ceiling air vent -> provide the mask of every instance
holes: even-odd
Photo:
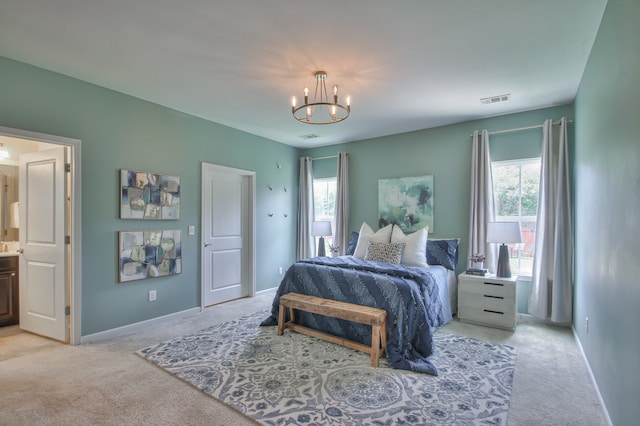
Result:
[[[304,135],[302,135],[299,137],[306,140],[318,138],[319,136],[315,134],[308,134]]]
[[[503,95],[493,96],[485,98],[480,99],[481,104],[485,105],[487,104],[491,104],[508,101],[510,98],[510,94],[505,94]]]

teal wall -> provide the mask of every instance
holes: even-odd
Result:
[[[188,224],[200,225],[200,165],[202,161],[257,171],[257,290],[275,287],[280,280],[276,267],[289,265],[295,257],[295,222],[297,183],[297,159],[300,154],[315,157],[350,152],[351,229],[357,230],[363,220],[376,227],[377,179],[428,174],[435,175],[435,230],[431,237],[462,237],[460,271],[465,267],[468,228],[470,135],[474,129],[497,130],[542,123],[545,118],[574,117],[573,104],[340,145],[302,151],[37,68],[0,58],[0,125],[82,140],[83,184],[83,330],[84,335],[198,306],[200,294],[199,238],[185,236]],[[640,65],[638,53],[640,1],[609,2],[575,102],[575,137],[573,125],[569,125],[575,200],[575,307],[574,326],[612,420],[615,425],[635,424],[640,415],[637,396],[640,391],[639,369],[640,337],[637,326],[640,321],[640,264],[635,258],[640,251],[640,195],[640,121],[637,116],[640,109]],[[118,169],[133,168],[181,175],[183,186],[182,219],[169,225],[184,231],[184,271],[181,276],[117,284],[116,255],[116,231],[123,229],[148,229],[157,227],[157,222],[118,220]],[[540,129],[491,136],[493,159],[528,157],[539,152]],[[318,174],[330,175],[334,159],[318,162]],[[157,288],[158,302],[146,303],[146,292]],[[590,317],[590,329],[587,335],[583,318]]]
[[[0,125],[82,140],[82,336],[200,306],[200,174],[202,161],[256,172],[257,291],[279,285],[278,266],[286,267],[295,260],[295,226],[297,191],[298,150],[288,146],[213,123],[81,81],[0,57]],[[119,284],[117,274],[117,231],[159,229],[183,230],[183,274],[168,278],[158,278]],[[158,172],[181,176],[182,212],[179,221],[119,220],[119,172],[120,168]],[[157,302],[147,302],[147,291],[157,289]],[[196,225],[196,236],[187,236],[187,225]]]
[[[364,220],[377,230],[377,203],[378,179],[408,176],[434,175],[434,229],[429,238],[456,237],[462,238],[458,271],[466,269],[468,234],[471,149],[471,135],[475,129],[500,130],[542,124],[547,117],[556,120],[564,116],[573,120],[573,104],[497,117],[350,143],[305,150],[302,155],[317,157],[333,155],[343,150],[350,154],[350,210],[349,229],[357,231]],[[505,134],[493,135],[490,139],[492,158],[503,160],[540,156],[542,131],[538,128]],[[318,163],[318,174],[326,175],[330,169],[335,177],[337,159],[314,161],[314,172]]]
[[[574,326],[614,425],[637,425],[640,418],[640,360],[640,263],[638,259],[640,251],[640,30],[640,1],[609,1],[576,98],[575,209],[576,224],[575,255],[575,297]],[[589,333],[585,332],[585,317],[589,317]]]

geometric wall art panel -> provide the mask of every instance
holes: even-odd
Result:
[[[124,282],[180,274],[182,270],[181,247],[181,230],[163,230],[159,231],[119,231],[119,282]]]
[[[120,206],[120,218],[125,219],[180,219],[180,177],[155,173],[136,171],[121,169],[120,174],[121,195]]]

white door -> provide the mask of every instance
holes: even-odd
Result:
[[[67,213],[65,203],[67,196],[65,172],[66,148],[58,147],[53,149],[20,155],[19,179],[20,185],[20,246],[23,251],[20,261],[20,325],[22,329],[65,342],[69,339],[66,309],[68,302],[67,271],[65,237]]]
[[[204,163],[202,170],[202,267],[203,307],[247,296],[252,296],[254,283],[253,262],[253,227],[252,172],[248,172]]]

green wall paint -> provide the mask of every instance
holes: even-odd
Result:
[[[640,119],[640,60],[638,45],[640,38],[640,1],[609,1],[576,98],[575,211],[575,292],[574,327],[614,425],[636,425],[640,416],[638,397],[640,390],[640,364],[637,357],[640,352],[640,263],[637,258],[640,251],[640,141]],[[585,327],[585,317],[589,317],[589,334]]]
[[[337,177],[337,158],[322,158],[324,159],[314,160],[313,163],[313,172],[314,178],[318,178]]]
[[[350,153],[350,213],[349,228],[358,231],[363,220],[377,230],[377,179],[434,174],[434,197],[435,207],[434,230],[429,237],[461,237],[461,248],[458,271],[466,269],[468,235],[471,147],[471,135],[475,129],[500,130],[542,124],[547,117],[556,120],[564,116],[573,120],[573,105],[555,107],[485,119],[436,128],[333,146],[305,150],[302,154],[312,157],[321,157],[335,154],[341,150]],[[540,128],[490,137],[492,156],[497,159],[527,158],[540,155],[542,132]],[[319,161],[321,169],[326,174],[327,166],[323,163],[332,162],[334,177],[336,172],[336,159]]]
[[[298,150],[291,147],[210,122],[81,81],[0,57],[0,125],[20,129],[79,139],[82,144],[82,336],[196,307],[200,304],[200,173],[202,161],[256,172],[256,274],[258,291],[279,285],[278,266],[287,267],[295,258]],[[174,229],[183,230],[183,273],[175,277],[151,279],[119,284],[117,276],[117,230]],[[140,221],[119,219],[119,172],[121,168],[159,172],[182,176],[182,204],[181,219],[177,221]],[[158,299],[153,303],[147,302],[147,291],[157,289]],[[196,225],[196,236],[187,236],[187,225]]]
[[[547,118],[574,117],[572,104],[346,144],[302,151],[136,99],[122,94],[0,57],[0,125],[80,139],[83,152],[83,261],[82,270],[83,336],[100,331],[199,306],[200,293],[199,237],[186,237],[187,224],[200,225],[200,165],[202,161],[257,171],[257,281],[258,291],[278,285],[277,266],[285,267],[295,259],[295,226],[298,155],[317,157],[348,151],[351,155],[351,229],[358,229],[363,220],[376,226],[377,178],[430,174],[435,175],[435,237],[462,237],[460,269],[464,269],[467,252],[470,134],[475,129],[497,130],[538,124]],[[622,1],[609,3],[575,103],[574,177],[576,269],[574,326],[614,424],[634,424],[640,416],[640,408],[634,399],[640,390],[638,358],[640,339],[637,334],[640,265],[633,257],[640,252],[638,229],[640,202],[637,189],[640,184],[640,123],[636,116],[640,110],[638,41],[639,37],[640,3]],[[117,195],[119,168],[149,169],[183,176],[183,218],[166,226],[184,230],[184,272],[178,277],[118,284],[116,272],[116,231],[124,229],[152,229],[158,222],[119,221]],[[493,159],[506,159],[539,155],[539,129],[491,137]],[[318,175],[328,176],[335,172],[335,160],[322,160],[317,167]],[[157,288],[158,302],[146,303],[146,292]],[[583,323],[585,315],[590,317],[590,333],[586,334]],[[574,144],[573,125],[569,125],[570,143]]]

